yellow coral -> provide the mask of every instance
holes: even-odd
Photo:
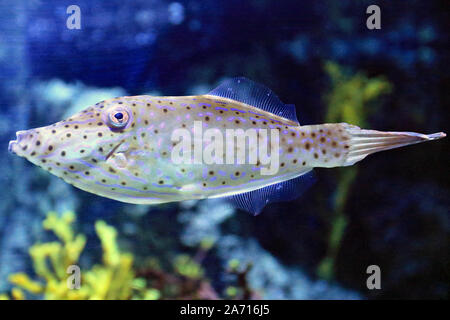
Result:
[[[364,73],[360,72],[353,74],[333,62],[326,62],[325,69],[329,76],[331,81],[331,91],[326,97],[326,101],[328,106],[325,118],[326,122],[345,122],[366,128],[368,116],[377,109],[374,103],[378,97],[391,91],[392,86],[384,77],[368,78]],[[337,171],[339,176],[333,204],[334,210],[331,223],[331,231],[329,237],[328,250],[327,254],[320,263],[317,269],[318,276],[325,279],[332,279],[334,271],[334,261],[339,249],[340,245],[347,223],[347,218],[344,211],[348,193],[357,175],[357,167],[349,167]]]
[[[14,284],[23,288],[29,292],[34,294],[38,294],[42,292],[43,290],[43,286],[38,282],[34,281],[28,277],[28,275],[24,273],[18,273],[11,275],[9,278],[10,282]]]
[[[18,300],[23,300],[25,299],[25,295],[23,291],[19,288],[13,288],[12,291],[12,295],[13,299]]]
[[[346,122],[363,127],[366,126],[367,117],[376,109],[371,107],[371,103],[378,97],[391,91],[392,85],[383,77],[368,78],[364,73],[360,72],[353,74],[341,67],[337,64],[332,62],[325,63],[325,69],[331,80],[332,89],[329,94],[325,96],[328,106],[325,118],[326,122]]]
[[[182,255],[178,255],[175,259],[174,266],[177,273],[188,278],[194,279],[198,279],[202,277],[203,275],[203,270],[200,265],[189,256],[188,255],[180,254]]]
[[[117,233],[113,227],[109,226],[103,221],[97,221],[95,225],[96,233],[100,239],[103,250],[103,264],[92,266],[91,270],[81,271],[80,287],[77,289],[71,286],[68,267],[76,266],[86,243],[85,235],[75,235],[72,226],[75,220],[75,213],[67,212],[60,216],[51,211],[43,223],[44,229],[54,232],[59,241],[35,244],[29,250],[35,272],[42,282],[32,280],[25,273],[16,273],[9,277],[10,282],[15,285],[11,292],[12,299],[25,299],[25,291],[34,295],[42,295],[46,299],[68,299],[72,300],[87,299],[159,299],[159,290],[145,288],[145,280],[136,278],[132,268],[133,262],[133,256],[128,253],[121,253],[116,241]],[[1,295],[0,299],[7,299],[8,295]]]

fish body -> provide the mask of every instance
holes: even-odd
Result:
[[[206,95],[157,97],[144,95],[121,97],[102,101],[64,120],[49,126],[17,132],[17,139],[10,142],[9,149],[78,188],[102,196],[129,203],[148,204],[197,199],[242,195],[278,185],[302,176],[317,167],[334,167],[351,165],[374,152],[443,137],[443,133],[428,135],[406,132],[384,132],[362,129],[345,123],[310,125],[301,126],[295,119],[295,115],[288,118],[283,111],[286,107],[268,90],[257,87],[263,95],[252,100],[238,99],[240,94],[248,95],[247,91],[234,95],[227,94],[227,89],[239,90],[239,84],[246,79],[240,78],[233,88],[230,83],[220,90]],[[279,189],[271,189],[265,196],[256,198],[262,203],[252,211],[260,211],[265,204],[271,202]],[[220,138],[225,138],[222,148],[207,148]],[[230,132],[236,135],[229,140],[225,139]],[[267,152],[261,152],[262,145],[266,145]],[[244,83],[252,89],[254,84],[250,82]],[[242,197],[239,201],[256,201]],[[211,155],[212,159],[205,159],[205,154]],[[225,159],[232,152],[233,158]],[[267,97],[273,99],[267,103]]]

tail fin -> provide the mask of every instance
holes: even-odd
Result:
[[[430,134],[423,134],[412,132],[386,132],[371,130],[360,129],[359,127],[351,125],[347,125],[346,131],[349,133],[350,137],[349,150],[344,165],[351,165],[363,159],[368,155],[377,152],[391,149],[422,142],[440,139],[445,137],[447,135],[442,132]]]

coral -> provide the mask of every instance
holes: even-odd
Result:
[[[337,122],[345,122],[364,127],[367,125],[367,120],[370,114],[375,111],[378,105],[376,103],[378,97],[391,91],[392,87],[390,83],[382,77],[369,78],[360,71],[354,74],[335,63],[328,61],[325,65],[325,69],[331,80],[331,89],[329,93],[326,97],[326,101],[328,106],[325,121],[330,123]],[[340,246],[341,240],[344,234],[347,223],[347,218],[344,211],[349,191],[357,175],[357,166],[346,168],[339,168],[337,171],[339,176],[333,202],[333,214],[331,224],[331,231],[329,236],[327,253],[317,268],[317,273],[319,277],[329,280],[333,279],[334,271],[334,262]]]
[[[251,237],[246,237],[228,230],[226,225],[230,218],[237,219],[238,217],[234,209],[227,205],[225,199],[212,199],[198,202],[196,207],[189,207],[177,217],[184,226],[181,238],[187,246],[200,247],[214,244],[212,249],[214,253],[226,267],[226,273],[220,277],[225,287],[223,294],[226,298],[238,299],[361,299],[360,295],[352,291],[344,289],[337,285],[328,283],[322,280],[318,281],[310,279],[308,275],[297,267],[290,267],[283,264],[272,254],[262,247],[258,241]]]
[[[188,278],[197,279],[202,278],[203,274],[203,271],[200,265],[189,256],[187,255],[178,255],[175,260],[175,263],[174,263],[177,273]]]
[[[175,256],[170,270],[163,270],[157,260],[153,259],[149,260],[146,265],[137,271],[138,275],[146,279],[150,285],[158,290],[164,298],[175,299],[218,299],[223,296],[215,290],[208,279],[205,276],[205,271],[203,266],[203,262],[209,251],[213,248],[214,242],[209,239],[204,239],[197,248],[197,252],[192,256],[185,254],[180,254]],[[251,293],[250,287],[241,287],[246,283],[241,281],[235,284],[237,290],[244,290]],[[237,296],[231,297],[225,292],[225,298],[238,298]],[[226,270],[226,272],[231,273],[231,270]]]
[[[342,288],[338,285],[321,280],[310,279],[307,274],[295,267],[286,266],[282,264],[270,253],[264,250],[255,239],[247,238],[247,239],[233,235],[223,236],[217,248],[221,257],[228,261],[229,267],[233,271],[233,275],[237,277],[237,283],[240,284],[240,288],[234,288],[230,285],[227,289],[227,293],[232,295],[236,294],[238,299],[250,296],[252,298],[277,299],[361,299],[360,295],[353,291]],[[245,287],[253,288],[251,292],[245,292]],[[245,274],[245,278],[241,277]]]
[[[186,227],[181,236],[181,241],[188,246],[194,246],[200,244],[207,239],[210,241],[215,242],[220,238],[220,225],[235,214],[235,210],[222,199],[211,199],[206,202],[201,202],[193,211],[193,208],[189,207],[182,211],[177,217],[180,222],[185,224]]]
[[[22,272],[13,274],[9,277],[9,281],[14,285],[9,295],[1,294],[0,299],[24,299],[30,297],[36,298],[77,300],[84,299],[155,299],[166,298],[217,299],[221,296],[213,289],[201,265],[207,253],[213,247],[214,242],[207,239],[201,242],[197,252],[193,257],[186,254],[179,254],[174,257],[171,270],[166,271],[161,268],[158,259],[147,259],[146,265],[135,270],[133,266],[135,257],[130,253],[123,252],[119,249],[116,229],[100,220],[95,223],[96,233],[100,240],[102,249],[102,264],[97,264],[87,270],[80,269],[80,281],[78,287],[76,279],[71,274],[78,268],[79,260],[86,243],[86,237],[81,234],[75,234],[73,227],[75,220],[75,214],[69,211],[59,216],[54,212],[49,213],[43,223],[44,228],[54,233],[58,241],[34,244],[29,250],[37,280],[32,279],[28,274]],[[234,286],[238,292],[245,292],[246,296],[251,297],[251,291],[247,284],[244,274],[240,274],[238,283]]]
[[[383,77],[368,78],[363,72],[358,72],[353,74],[348,70],[333,62],[326,62],[324,68],[331,81],[331,91],[326,95],[327,109],[325,118],[325,122],[329,123],[340,122],[346,122],[363,127],[367,126],[367,120],[369,115],[376,110],[377,104],[372,103],[382,95],[389,93],[392,89],[392,85]]]
[[[81,254],[86,244],[86,237],[80,234],[76,235],[72,228],[75,218],[74,212],[66,212],[60,217],[54,212],[50,212],[43,223],[44,228],[53,232],[59,241],[35,244],[30,248],[29,252],[33,262],[33,267],[39,281],[32,280],[26,273],[17,273],[10,276],[9,280],[16,286],[12,291],[12,298],[17,299],[25,298],[23,290],[34,296],[42,297],[46,299],[118,299],[159,298],[158,293],[153,289],[147,289],[143,284],[143,280],[135,277],[132,267],[134,257],[128,253],[123,253],[119,250],[116,240],[117,233],[115,229],[102,221],[97,221],[95,225],[96,233],[100,239],[103,250],[103,264],[95,265],[89,270],[81,272],[81,286],[77,289],[72,287],[68,281],[68,271],[70,266],[77,265]]]

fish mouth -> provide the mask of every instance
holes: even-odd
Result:
[[[20,144],[25,136],[27,135],[26,131],[22,130],[16,132],[16,140],[13,140],[9,141],[8,147],[8,151],[13,154],[18,154],[19,149],[23,149],[25,146]]]
[[[14,148],[17,144],[17,140],[12,140],[10,141],[9,142],[8,147],[8,151],[13,154],[17,153],[16,152],[15,153]]]

